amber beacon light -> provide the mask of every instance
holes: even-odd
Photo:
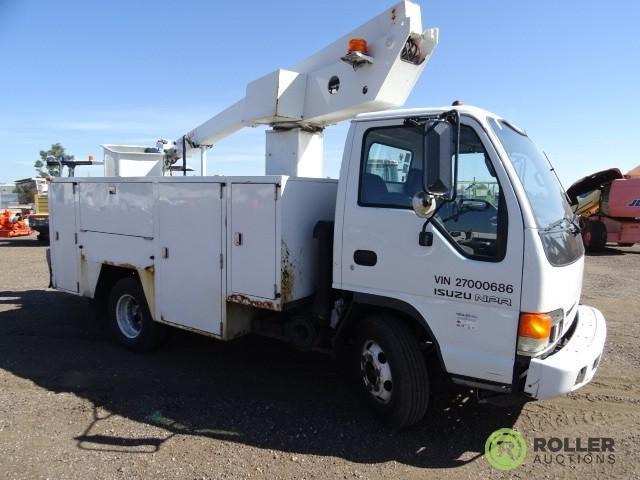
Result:
[[[350,53],[356,52],[361,53],[366,55],[368,52],[368,45],[366,39],[360,38],[353,38],[349,40],[348,51]]]

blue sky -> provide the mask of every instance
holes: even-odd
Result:
[[[0,0],[0,104],[0,182],[31,176],[39,151],[58,141],[78,158],[101,157],[100,143],[153,144],[158,137],[175,139],[243,96],[246,83],[277,68],[291,66],[391,5],[394,1],[362,0],[216,2],[212,1],[70,1]],[[494,111],[526,129],[538,146],[549,154],[565,184],[596,170],[618,165],[624,172],[639,164],[636,112],[640,110],[640,42],[637,37],[640,18],[640,1],[522,1],[492,0],[422,1],[423,27],[440,27],[440,44],[405,106],[440,106],[457,99]],[[261,129],[247,129],[219,143],[210,154],[209,173],[262,174],[265,137]],[[348,122],[325,130],[325,174],[337,178]]]

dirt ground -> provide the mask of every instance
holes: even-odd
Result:
[[[326,479],[331,478],[463,479],[498,478],[640,478],[640,391],[637,386],[640,379],[640,248],[610,248],[604,254],[587,257],[583,302],[600,308],[607,318],[609,331],[605,355],[593,383],[573,394],[556,400],[504,407],[482,405],[466,390],[455,388],[436,376],[430,412],[424,422],[411,429],[393,433],[369,416],[337,364],[323,356],[298,353],[278,343],[251,337],[227,344],[177,330],[163,349],[147,356],[125,352],[112,342],[105,326],[89,318],[86,300],[49,290],[44,248],[31,238],[0,241],[0,479],[135,478],[173,479],[246,478]],[[615,441],[615,463],[535,463],[532,448],[533,437],[612,437]],[[524,464],[507,474],[491,468],[483,456],[485,439],[495,429],[512,426],[524,434],[530,449]]]

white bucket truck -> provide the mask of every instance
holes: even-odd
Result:
[[[56,178],[50,186],[52,283],[57,289],[93,299],[107,314],[118,340],[129,349],[143,351],[158,347],[170,325],[228,341],[251,332],[287,339],[300,348],[346,352],[369,404],[379,415],[398,427],[418,422],[427,410],[430,386],[424,357],[434,354],[453,382],[485,391],[545,399],[575,390],[591,380],[599,364],[606,336],[605,320],[599,310],[579,304],[585,258],[581,238],[562,190],[544,158],[524,132],[493,113],[469,106],[391,111],[405,101],[437,43],[437,29],[422,31],[419,6],[402,1],[290,70],[278,70],[247,85],[245,98],[174,142],[161,142],[155,148],[107,146],[111,171],[118,156],[144,157],[146,177]],[[191,153],[200,152],[204,174],[206,148],[244,126],[267,125],[265,176],[166,176]],[[322,131],[326,125],[353,118],[346,141],[339,180],[322,179]]]

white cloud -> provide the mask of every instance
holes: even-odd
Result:
[[[138,129],[142,127],[140,124],[126,124],[118,122],[96,122],[86,121],[84,122],[66,122],[54,123],[49,126],[52,128],[58,130],[92,131],[103,131],[118,130],[120,131],[125,130]]]

